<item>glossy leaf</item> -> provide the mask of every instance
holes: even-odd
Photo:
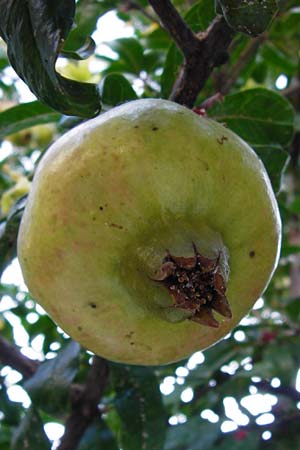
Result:
[[[219,0],[224,16],[230,26],[235,30],[251,36],[257,36],[266,30],[278,8],[276,0],[243,0],[242,2],[239,0]]]
[[[100,112],[100,100],[97,86],[89,83],[82,83],[64,78],[55,69],[55,63],[61,46],[68,34],[72,25],[75,11],[75,0],[68,0],[64,2],[56,1],[29,0],[28,2],[9,0],[0,0],[0,7],[3,12],[0,17],[0,34],[7,44],[8,48],[8,56],[11,64],[19,76],[23,79],[33,92],[42,102],[67,115],[76,115],[90,118]]]
[[[129,81],[121,74],[108,74],[103,78],[101,85],[101,94],[103,103],[105,104],[114,106],[120,104],[129,100],[137,99],[137,96]]]
[[[78,0],[76,4],[76,11],[74,21],[74,26],[70,32],[64,45],[63,50],[69,52],[73,52],[85,45],[87,37],[91,35],[95,29],[99,17],[113,9],[118,2],[115,0]]]

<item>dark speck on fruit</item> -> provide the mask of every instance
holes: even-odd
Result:
[[[255,255],[255,251],[253,250],[252,249],[249,253],[250,258],[253,258]]]
[[[94,303],[89,303],[89,306],[94,309],[98,306]]]
[[[157,131],[158,129],[158,127],[154,126],[152,127],[152,131]]]
[[[113,223],[110,223],[109,226],[115,228],[122,230],[123,228],[123,226]]]

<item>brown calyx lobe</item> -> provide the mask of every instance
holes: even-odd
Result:
[[[221,271],[220,260],[220,255],[214,259],[208,258],[200,254],[195,244],[193,242],[194,255],[191,257],[180,257],[172,255],[168,249],[159,272],[154,280],[161,283],[168,289],[173,301],[171,308],[178,308],[183,310],[188,313],[189,319],[203,325],[217,328],[220,324],[215,318],[212,311],[214,310],[226,318],[231,318],[232,314],[230,306],[226,297],[226,283]]]

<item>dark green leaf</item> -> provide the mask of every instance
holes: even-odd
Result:
[[[299,322],[300,316],[300,299],[298,298],[290,301],[286,307],[285,310],[288,315],[290,319],[296,322]]]
[[[78,343],[72,341],[67,344],[67,346],[58,353],[57,357],[42,363],[34,375],[24,383],[24,389],[26,389],[32,400],[35,406],[51,414],[59,413],[60,411],[64,411],[69,397],[69,388],[79,368],[79,357],[80,347]],[[55,391],[55,397],[53,394]]]
[[[67,115],[74,115],[88,117],[96,115],[100,110],[100,99],[97,86],[89,83],[82,83],[64,78],[55,71],[55,63],[61,46],[72,26],[75,9],[75,0],[68,0],[64,2],[57,1],[29,0],[25,2],[21,0],[0,0],[0,7],[3,13],[0,17],[0,33],[7,45],[9,59],[17,74],[23,79],[33,92],[42,102]]]
[[[124,64],[125,69],[128,73],[132,73],[138,76],[143,67],[143,54],[144,50],[142,46],[137,39],[133,38],[120,38],[122,39],[117,39],[111,42],[107,43],[113,51],[118,54],[118,61]]]
[[[277,10],[277,4],[276,0],[245,0],[242,2],[239,0],[219,0],[219,4],[221,5],[224,16],[230,26],[235,30],[251,36],[255,36],[260,34],[266,30]]]
[[[43,428],[43,424],[39,415],[37,411],[32,407],[27,410],[18,428],[16,429],[13,437],[11,450],[23,450],[27,449],[34,450],[51,450],[51,445],[45,433]]]
[[[290,142],[293,133],[294,111],[290,103],[280,95],[272,91],[260,88],[243,91],[239,93],[226,96],[223,102],[218,103],[208,111],[209,115],[217,121],[224,123],[252,146],[275,145],[280,145],[285,146]]]
[[[113,376],[113,382],[116,393],[115,402],[116,408],[121,420],[120,440],[123,450],[161,450],[165,439],[166,423],[166,417],[156,377],[151,369],[142,367],[112,365],[111,369]]]
[[[14,206],[11,209],[7,219],[0,222],[0,275],[2,274],[5,268],[9,265],[11,261],[16,255],[16,249],[17,237],[20,223],[23,213],[25,206],[26,200],[26,196],[18,200]]]
[[[226,96],[223,102],[217,104],[208,111],[209,115],[216,120],[225,124],[246,141],[255,149],[265,165],[273,185],[274,190],[277,192],[280,186],[281,175],[287,161],[288,157],[287,153],[282,149],[282,146],[287,146],[293,136],[294,111],[290,103],[284,98],[275,92],[260,88],[257,88]]]
[[[87,37],[91,35],[95,29],[98,19],[104,14],[113,9],[116,5],[118,1],[112,0],[79,0],[76,4],[76,11],[74,23],[74,27],[71,31],[64,45],[64,51],[74,51],[81,47],[85,44]]]
[[[186,423],[170,427],[167,434],[166,444],[165,445],[164,450],[197,450],[204,449],[208,450],[216,448],[215,444],[221,433],[219,424],[213,424],[197,416],[189,419]]]
[[[99,449],[108,450],[119,450],[119,447],[111,431],[102,419],[98,419],[95,423],[88,427],[79,443],[77,450],[101,450]]]
[[[281,184],[282,175],[289,159],[289,155],[280,145],[276,146],[276,145],[263,146],[255,145],[254,149],[264,164],[266,168],[271,181],[274,192],[278,192],[280,190]]]
[[[119,74],[108,74],[103,78],[101,85],[101,90],[102,100],[104,104],[115,106],[129,100],[137,99],[137,96],[131,85],[127,79],[123,75]]]
[[[15,106],[0,113],[0,139],[2,139],[6,136],[19,131],[35,125],[48,123],[51,122],[55,122],[60,121],[61,115],[52,109],[45,105],[37,101],[33,101],[35,102],[26,103]]]
[[[96,44],[92,38],[88,37],[86,41],[83,46],[79,48],[75,51],[71,51],[63,50],[61,52],[61,56],[63,56],[67,58],[71,58],[77,60],[81,60],[86,59],[94,53],[96,48]]]
[[[0,422],[0,446],[1,450],[12,450],[11,448],[11,444],[12,428],[7,426]]]
[[[286,54],[272,42],[267,42],[263,47],[261,52],[263,59],[265,63],[277,69],[278,74],[283,73],[287,75],[292,75],[296,69],[297,65],[294,61],[289,58],[287,54]]]

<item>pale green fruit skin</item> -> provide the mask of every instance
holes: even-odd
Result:
[[[264,167],[250,147],[225,127],[172,102],[161,100],[148,99],[127,103],[83,124],[64,135],[48,150],[37,171],[21,225],[18,243],[18,255],[26,283],[33,296],[66,332],[88,349],[111,360],[133,364],[158,365],[182,359],[195,351],[206,348],[220,339],[239,322],[263,292],[277,264],[280,242],[281,227],[276,201]],[[161,306],[171,303],[167,289],[150,278],[159,267],[167,249],[176,256],[192,255],[192,240],[202,253],[211,257],[228,251],[230,271],[227,295],[233,314],[231,321],[218,316],[220,327],[215,329],[186,320],[171,324],[166,318],[166,309]]]

